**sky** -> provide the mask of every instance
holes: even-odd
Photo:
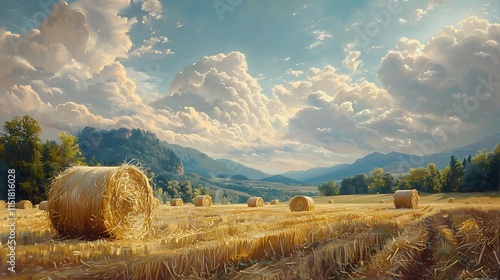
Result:
[[[155,133],[161,140],[197,149],[214,158],[226,158],[273,174],[351,162],[373,152],[387,153],[392,151],[416,154],[431,154],[453,147],[466,145],[500,131],[500,1],[399,0],[361,1],[233,0],[196,1],[192,0],[81,0],[62,2],[50,0],[2,0],[0,17],[0,123],[10,120],[15,116],[29,114],[39,122],[43,130],[42,139],[56,139],[60,132],[75,134],[86,126],[107,129],[123,127],[144,129]]]

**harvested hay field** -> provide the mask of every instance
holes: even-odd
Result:
[[[500,206],[500,195],[489,197],[480,204],[449,204],[446,196],[433,195],[429,196],[421,195],[417,209],[396,209],[394,205],[377,203],[381,198],[389,202],[393,195],[380,195],[337,196],[334,204],[327,204],[328,197],[312,198],[317,203],[314,211],[291,212],[287,202],[268,208],[251,208],[244,204],[221,205],[217,207],[174,207],[160,205],[153,222],[154,234],[143,240],[97,240],[91,241],[54,239],[54,232],[41,209],[29,209],[18,211],[16,234],[19,238],[16,254],[16,269],[18,278],[77,279],[88,278],[117,279],[345,279],[457,279],[478,278],[495,279],[499,276]],[[6,243],[9,231],[7,222],[0,225],[0,242]],[[0,261],[5,264],[8,246],[0,248]],[[0,271],[0,279],[14,279],[5,271]],[[8,216],[8,210],[0,210],[0,220]],[[459,201],[477,199],[472,197],[456,197]]]

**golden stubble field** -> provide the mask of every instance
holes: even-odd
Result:
[[[18,209],[16,225],[16,277],[7,272],[7,255],[10,249],[5,245],[9,231],[6,210],[0,210],[1,227],[0,278],[7,279],[256,279],[500,279],[500,195],[486,194],[421,195],[419,209],[395,209],[390,195],[359,195],[315,198],[316,210],[308,212],[290,212],[287,202],[252,209],[243,204],[227,205],[215,205],[206,208],[190,205],[178,206],[160,205],[154,224],[155,233],[143,240],[57,240],[42,209]],[[447,203],[450,196],[456,199],[454,203]]]

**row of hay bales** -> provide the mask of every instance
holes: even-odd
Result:
[[[33,208],[33,204],[28,200],[21,200],[15,204],[15,208],[20,209],[31,209]],[[0,200],[0,209],[4,209],[7,208],[7,202]]]
[[[161,203],[153,196],[153,192],[148,179],[140,168],[126,164],[117,167],[98,167],[76,166],[67,169],[53,179],[49,188],[46,207],[51,224],[62,237],[83,238],[142,239],[152,233],[152,221],[155,208]],[[397,191],[394,195],[394,201],[396,208],[416,208],[418,204],[418,194],[415,189],[406,191]],[[307,196],[294,196],[289,203],[290,211],[312,211],[315,207],[314,199]],[[199,195],[194,200],[194,206],[208,207],[212,205],[212,198],[207,195]],[[262,197],[250,197],[247,202],[248,207],[261,207],[265,205]],[[174,199],[169,203],[173,206],[183,205],[182,199]],[[271,204],[277,205],[279,200],[273,200]]]

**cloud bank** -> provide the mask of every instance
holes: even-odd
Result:
[[[230,158],[251,166],[263,169],[284,171],[347,162],[356,157],[375,151],[432,152],[422,150],[417,142],[437,138],[435,149],[466,143],[495,129],[500,117],[500,89],[499,48],[500,26],[474,16],[462,20],[458,28],[444,27],[426,42],[402,37],[393,50],[384,56],[377,71],[378,83],[353,79],[350,74],[344,74],[333,65],[311,68],[306,72],[289,72],[295,80],[274,86],[269,93],[263,92],[258,79],[249,73],[247,59],[242,52],[236,51],[205,56],[176,75],[170,86],[170,92],[162,93],[153,101],[143,99],[137,92],[137,85],[121,62],[148,52],[160,39],[145,40],[142,47],[134,49],[128,33],[137,20],[119,15],[131,3],[127,1],[104,1],[97,10],[89,0],[81,0],[70,4],[61,1],[53,6],[52,12],[38,27],[23,34],[15,34],[0,28],[0,60],[3,66],[0,70],[0,122],[10,120],[14,115],[31,114],[50,132],[63,131],[76,132],[87,125],[105,129],[119,127],[140,128],[152,131],[162,140],[198,149],[212,156]],[[164,16],[159,1],[143,1],[141,7],[155,19]],[[358,69],[360,52],[350,52],[342,65],[352,73]],[[470,136],[457,139],[458,131]],[[318,33],[318,40],[324,41],[326,34]]]

